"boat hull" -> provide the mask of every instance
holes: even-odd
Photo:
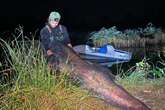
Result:
[[[78,46],[74,46],[73,48],[80,56],[82,58],[85,60],[86,60],[98,63],[104,63],[104,64],[109,62],[110,63],[115,63],[113,62],[119,63],[126,62],[130,61],[130,60],[132,57],[132,53],[125,51],[114,49],[112,46],[108,45],[108,49],[110,49],[106,52],[103,51],[104,48],[94,48],[87,45],[76,45]]]

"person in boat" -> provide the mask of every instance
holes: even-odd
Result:
[[[68,32],[66,27],[65,26],[60,24],[61,16],[59,13],[59,12],[54,11],[50,13],[46,24],[41,30],[40,33],[40,38],[41,46],[43,50],[44,55],[48,61],[48,63],[51,63],[52,60],[54,64],[54,59],[53,54],[54,54],[50,49],[50,47],[53,47],[53,44],[57,42],[61,42],[61,43],[70,47],[72,47]],[[53,48],[58,48],[56,47],[55,47]],[[58,59],[57,57],[56,59]]]

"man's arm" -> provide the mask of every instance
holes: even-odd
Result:
[[[44,48],[45,54],[49,56],[54,54],[49,48],[50,41],[49,37],[50,39],[50,36],[49,31],[44,28],[40,31],[41,43],[43,50]]]
[[[69,35],[67,28],[65,26],[61,26],[63,27],[63,32],[65,37],[65,41],[67,45],[68,46],[72,48],[72,46]]]

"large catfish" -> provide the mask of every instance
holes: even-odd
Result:
[[[81,59],[77,53],[75,52],[70,48],[58,42],[57,42],[50,48],[54,53],[54,55],[50,57],[50,60],[48,57],[48,61],[52,64],[55,63],[56,65],[58,60],[59,69],[60,68],[67,68],[71,70],[72,71],[70,75],[72,78],[76,78],[80,80],[82,87],[86,89],[100,97],[101,99],[110,104],[118,107],[125,110],[151,110],[145,104],[130,94],[122,87],[114,82],[113,77],[112,79],[113,76],[108,69],[105,68],[88,62]]]

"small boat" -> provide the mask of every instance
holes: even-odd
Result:
[[[112,45],[108,44],[106,45],[105,45],[99,48],[95,47],[91,47],[88,45],[78,45],[73,47],[74,51],[80,55],[80,57],[86,60],[93,61],[104,65],[108,64],[112,64],[112,62],[115,63],[126,62],[130,61],[130,60],[132,57],[132,53],[126,51],[114,49],[114,47]]]

